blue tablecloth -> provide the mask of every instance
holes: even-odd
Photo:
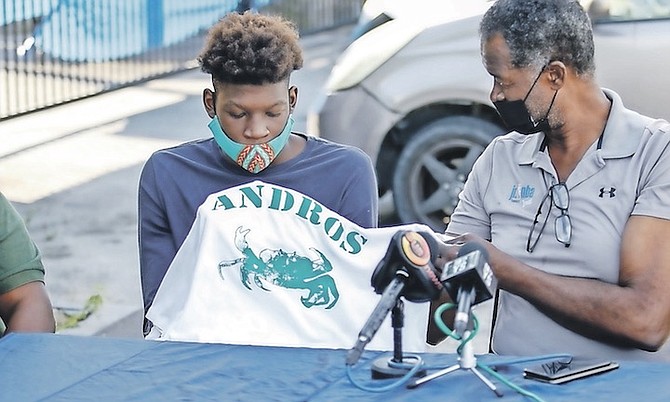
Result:
[[[379,393],[364,391],[354,386],[346,375],[345,364],[346,350],[307,349],[148,341],[139,339],[122,339],[45,334],[10,334],[0,340],[0,401],[31,401],[44,399],[51,401],[111,401],[126,400],[149,401],[205,400],[280,401],[521,401],[531,401],[493,378],[494,383],[505,395],[500,399],[469,371],[461,369],[412,389],[402,387]],[[621,367],[614,371],[561,385],[552,385],[524,379],[522,373],[524,364],[515,364],[498,368],[500,374],[546,401],[670,401],[670,364],[637,362],[619,362]],[[357,381],[375,387],[394,380],[370,380],[370,368],[373,360],[391,354],[366,351],[352,373]],[[448,354],[425,354],[426,365],[445,367],[457,363],[457,356]],[[511,359],[501,356],[478,356],[480,362],[494,363]]]

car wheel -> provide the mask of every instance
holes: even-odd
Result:
[[[396,212],[402,223],[418,222],[426,224],[436,231],[443,232],[458,201],[458,196],[475,161],[494,136],[504,132],[502,128],[490,122],[469,116],[453,116],[439,119],[421,128],[409,141],[400,154],[393,177],[392,191]]]

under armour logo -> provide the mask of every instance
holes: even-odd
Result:
[[[615,193],[616,189],[613,187],[608,188],[610,189],[605,189],[604,187],[600,189],[600,193],[599,196],[600,198],[604,198],[604,195],[607,194],[609,195],[609,198],[611,198],[615,197],[616,194]]]

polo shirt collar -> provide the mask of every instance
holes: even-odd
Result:
[[[521,144],[519,156],[519,165],[531,165],[536,162],[540,153],[540,148],[542,147],[545,137],[544,132],[532,134],[524,136],[523,143]]]
[[[626,115],[633,112],[625,108],[621,99],[618,94],[611,90],[605,88],[601,89],[612,103],[610,112],[603,135],[599,138],[601,155],[603,159],[628,157],[634,154],[644,131],[644,123],[637,119],[632,120],[626,117]],[[536,134],[526,135],[520,148],[519,157],[519,165],[531,165],[539,162],[538,156],[543,153],[546,146],[544,143],[545,135],[541,132]],[[638,123],[630,123],[634,121]]]
[[[601,155],[604,159],[629,157],[634,154],[638,147],[641,137],[645,130],[645,123],[643,119],[630,119],[628,114],[636,113],[626,109],[619,95],[610,89],[603,88],[603,92],[612,102],[611,109],[602,140]]]

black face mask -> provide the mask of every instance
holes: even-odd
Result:
[[[550,129],[548,121],[548,116],[557,94],[557,90],[555,93],[544,117],[538,121],[534,122],[525,104],[527,98],[544,71],[544,67],[533,83],[523,100],[506,101],[497,101],[493,103],[505,125],[509,130],[518,132],[524,134],[531,134],[543,131],[547,131]]]

